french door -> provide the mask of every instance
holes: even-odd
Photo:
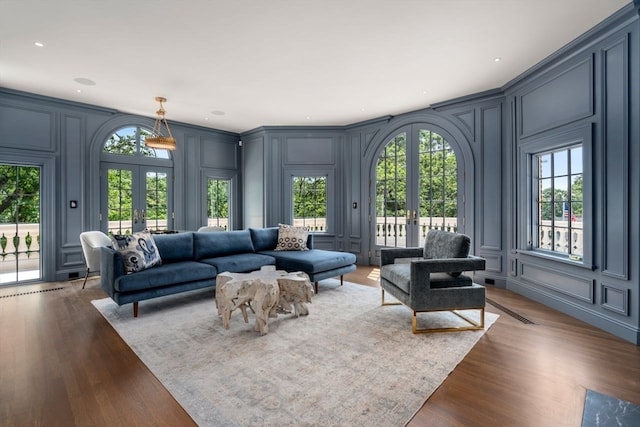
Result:
[[[0,285],[37,280],[41,279],[42,275],[40,246],[41,226],[41,208],[40,185],[41,167],[35,166],[0,164]]]
[[[459,172],[456,155],[452,147],[444,137],[423,125],[415,124],[399,129],[394,136],[388,139],[378,156],[375,167],[370,210],[372,213],[370,226],[371,240],[373,247],[371,253],[371,263],[378,263],[380,259],[380,249],[387,247],[411,247],[422,246],[427,232],[432,229],[458,231],[458,212],[465,212],[458,207],[463,201],[457,196],[464,193],[460,190],[464,179],[459,179]]]
[[[172,168],[164,167],[101,162],[101,229],[106,230],[111,234],[128,234],[146,229],[153,231],[165,231],[174,229],[174,217],[172,209],[173,203],[173,183]]]

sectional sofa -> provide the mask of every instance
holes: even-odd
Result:
[[[274,265],[278,269],[289,271],[302,271],[308,274],[318,292],[318,281],[327,278],[340,276],[342,284],[342,276],[355,270],[356,257],[353,253],[313,249],[313,234],[309,234],[307,241],[308,250],[296,251],[275,251],[278,240],[278,227],[219,232],[187,232],[152,236],[161,259],[161,264],[143,270],[130,273],[126,273],[122,254],[114,248],[108,247],[102,248],[100,273],[102,289],[119,305],[133,303],[134,318],[138,316],[138,302],[153,298],[202,288],[215,287],[217,274],[225,271],[234,272],[246,272],[257,270],[266,265]]]

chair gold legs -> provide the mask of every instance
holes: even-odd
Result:
[[[476,321],[457,310],[444,310],[422,311],[418,311],[412,310],[412,332],[415,334],[441,332],[449,332],[473,330],[479,330],[484,329],[485,323],[485,308],[481,307],[473,310],[479,310],[480,314],[480,320]],[[450,311],[468,323],[462,326],[443,328],[418,328],[417,323],[417,314],[423,312],[434,312],[437,311]],[[397,305],[401,305],[402,303],[398,301],[389,302],[385,301],[385,290],[381,288],[381,306]]]
[[[479,330],[484,329],[485,308],[483,307],[478,309],[480,312],[480,321],[477,322],[461,313],[456,310],[449,310],[453,313],[468,323],[468,325],[444,328],[417,328],[417,311],[412,311],[412,332],[415,334],[427,333],[442,332],[450,332],[474,330]]]
[[[402,303],[398,301],[390,302],[385,302],[385,293],[384,289],[381,289],[382,292],[381,297],[382,297],[381,304],[382,306],[395,305],[401,305]]]

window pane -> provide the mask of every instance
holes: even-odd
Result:
[[[582,147],[578,147],[571,150],[571,174],[577,174],[582,173],[583,169],[582,161]]]
[[[558,152],[554,152],[553,159],[554,175],[556,176],[563,175],[568,175],[568,155],[567,151],[562,151]]]
[[[533,224],[534,248],[546,250],[569,255],[581,256],[583,252],[582,218],[583,212],[582,200],[583,196],[582,181],[582,146],[575,146],[559,151],[537,154],[532,157],[534,167],[538,168],[538,176],[533,176],[533,199],[538,201],[534,204],[535,216],[537,224]],[[569,176],[569,170],[577,172]]]
[[[406,171],[407,167],[406,144],[406,133],[400,133],[389,141],[379,156],[376,168],[376,239],[377,245],[394,246],[402,246],[404,241],[401,235],[406,223],[406,188],[407,184]],[[426,161],[420,157],[421,164]]]
[[[150,230],[158,231],[168,229],[168,211],[167,174],[156,172],[146,172],[146,209],[144,221],[146,221],[146,227]]]
[[[107,230],[112,234],[130,234],[132,231],[133,210],[132,189],[132,171],[119,169],[108,169],[108,195],[107,204],[109,225]]]
[[[103,151],[107,153],[125,155],[135,155],[137,147],[137,131],[135,127],[128,127],[120,129],[110,136],[108,140],[104,143]]]
[[[583,186],[582,175],[571,176],[572,183],[571,186],[571,201],[583,201]]]
[[[311,231],[318,232],[327,232],[326,218],[327,212],[327,176],[304,177],[300,177],[293,177],[292,183],[293,187],[293,220],[295,226],[307,226]]]
[[[419,180],[420,202],[419,222],[421,231],[421,237],[425,236],[427,231],[431,229],[443,229],[453,231],[457,231],[457,200],[458,188],[456,155],[452,148],[442,136],[434,132],[424,129],[419,131]]]
[[[554,190],[554,198],[559,199],[566,200],[568,193],[568,184],[567,177],[558,177],[554,178],[553,182]]]
[[[210,178],[209,177],[207,187],[207,226],[213,226],[222,227],[228,230],[229,228],[230,209],[229,196],[230,180]]]
[[[540,178],[546,178],[551,176],[551,154],[545,154],[539,156],[538,167]]]

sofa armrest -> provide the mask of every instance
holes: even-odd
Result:
[[[424,273],[443,272],[457,272],[468,271],[485,270],[486,260],[483,258],[473,256],[469,256],[466,258],[448,258],[432,259],[412,260],[411,265],[412,271],[414,268]]]
[[[102,288],[109,296],[113,298],[115,293],[115,280],[121,276],[125,275],[124,262],[120,253],[113,249],[108,247],[101,247],[100,282]]]
[[[473,256],[465,258],[450,258],[432,259],[416,260],[411,262],[410,271],[410,280],[415,289],[423,287],[430,288],[431,273],[456,273],[466,271],[485,270],[485,259]]]
[[[381,257],[380,266],[394,263],[396,259],[401,258],[412,258],[423,257],[424,253],[424,249],[421,247],[412,247],[410,248],[389,248],[381,249]]]

